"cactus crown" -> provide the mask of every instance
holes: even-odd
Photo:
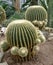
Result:
[[[2,22],[6,19],[6,15],[5,11],[1,5],[0,7],[0,24],[2,24]]]
[[[45,7],[39,6],[31,6],[27,8],[25,15],[25,19],[26,19],[32,22],[32,21],[37,20],[38,21],[42,21],[46,19],[47,19],[47,11],[43,8]]]

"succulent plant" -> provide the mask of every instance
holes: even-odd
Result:
[[[38,28],[42,30],[43,29],[44,29],[47,24],[47,22],[43,21],[38,21],[36,20],[32,22],[35,26],[40,27]]]
[[[0,44],[0,48],[4,51],[6,51],[9,47],[9,45],[6,40],[3,40]]]
[[[37,32],[38,36],[41,35],[43,35],[42,30],[41,32],[38,28]]]
[[[18,55],[18,47],[14,46],[13,46],[10,51],[11,51],[11,54],[14,55]]]
[[[32,48],[32,42],[34,45],[35,41],[36,37],[37,39],[37,33],[35,28],[33,24],[26,20],[16,20],[12,22],[7,26],[6,35],[7,40],[11,47],[14,46],[20,47],[24,46],[28,48],[29,48],[29,46],[30,44]]]
[[[36,44],[38,44],[42,43],[40,39],[38,37],[36,40]]]
[[[39,51],[40,50],[39,46],[35,45],[34,47],[33,45],[33,52],[32,50],[33,55],[36,55]]]
[[[40,38],[41,42],[45,42],[46,41],[46,37],[45,39],[44,35],[39,35],[39,40]]]
[[[39,41],[40,43],[42,43],[46,41],[46,39],[42,31],[39,30],[37,30],[37,34],[38,34],[38,36],[36,40],[37,43]],[[37,39],[39,39],[37,40]],[[40,41],[41,41],[41,42]],[[37,44],[38,44],[38,43]]]
[[[28,49],[25,47],[21,47],[18,51],[19,56],[24,57],[26,57],[28,54]]]
[[[1,25],[6,18],[6,14],[5,11],[1,5],[0,7],[0,23]]]
[[[43,35],[41,31],[33,25],[30,21],[24,20],[15,20],[11,22],[7,27],[6,33],[6,37],[7,43],[8,43],[10,47],[10,51],[12,56],[12,59],[16,58],[16,60],[20,60],[18,61],[23,60],[25,61],[26,60],[31,60],[36,54],[39,50],[39,47],[36,45],[42,43],[44,40],[43,36],[41,39],[40,36],[41,35]],[[42,38],[43,38],[43,39],[42,40]]]
[[[37,20],[38,21],[42,21],[47,19],[47,12],[44,7],[37,5],[39,6],[31,6],[27,8],[25,15],[25,19],[26,19],[32,22],[32,21]]]
[[[15,50],[17,50],[18,47],[18,50],[19,48],[18,53],[19,57],[32,56],[29,54],[31,54],[31,50],[35,44],[35,41],[37,37],[37,28],[35,28],[35,27],[30,21],[24,20],[16,20],[12,22],[7,26],[6,35],[7,42],[9,43],[11,50],[11,54],[14,55],[14,51],[17,52],[15,54],[18,52],[16,51]],[[16,46],[16,49],[15,47],[13,46]],[[28,57],[28,58],[29,58],[30,57]]]

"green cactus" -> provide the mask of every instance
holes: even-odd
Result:
[[[19,56],[24,57],[26,57],[28,54],[28,49],[24,47],[21,47],[18,51]]]
[[[41,42],[45,42],[46,41],[46,37],[45,39],[44,35],[39,35],[39,40],[40,38]]]
[[[0,47],[4,52],[8,50],[9,46],[9,45],[6,40],[4,40],[0,43]]]
[[[38,37],[36,40],[36,44],[40,44],[41,42],[41,41]]]
[[[5,11],[1,5],[0,7],[0,23],[1,25],[6,18],[6,14]]]
[[[25,15],[25,19],[26,19],[32,22],[33,21],[35,20],[40,21],[47,20],[47,12],[44,8],[44,7],[37,5],[39,6],[31,6],[27,8]]]
[[[33,46],[32,54],[35,55],[39,52],[40,49],[39,46],[35,45],[37,46]]]
[[[34,20],[36,21],[31,22],[40,29],[42,29],[40,30],[44,29],[47,24],[48,23],[44,21],[40,21]]]
[[[35,45],[35,41],[37,37],[37,28],[35,28],[35,26],[30,21],[27,21],[27,20],[16,20],[10,23],[7,27],[7,30],[6,30],[6,38],[9,44],[11,49],[13,46],[16,46],[17,48],[19,48],[19,52],[18,52],[19,57],[24,57],[27,56],[28,53],[28,56],[31,56],[31,51],[34,45]],[[23,49],[25,52],[28,52],[26,54],[22,52]],[[22,48],[25,47],[26,49]],[[13,55],[13,53],[12,54]],[[26,50],[27,49],[27,50]],[[14,51],[14,50],[13,50]],[[21,54],[20,53],[21,53]],[[23,56],[22,56],[23,55]],[[28,58],[29,58],[29,57]]]
[[[46,41],[46,39],[42,32],[39,30],[37,30],[38,37],[36,38],[39,39],[41,40],[41,43]]]
[[[15,20],[11,22],[7,27],[6,33],[6,37],[7,43],[8,43],[10,47],[10,51],[12,59],[15,59],[21,61],[21,60],[24,61],[26,60],[27,61],[32,59],[36,54],[37,52],[38,54],[39,49],[40,48],[36,45],[41,43],[46,40],[44,39],[46,38],[42,37],[40,39],[40,35],[43,35],[41,31],[33,25],[30,21],[24,20]]]
[[[7,26],[6,36],[7,40],[11,47],[13,46],[22,47],[23,46],[29,48],[29,46],[30,44],[32,49],[32,45],[34,45],[35,41],[35,40],[37,37],[37,33],[35,28],[33,24],[26,20],[16,20],[12,22]],[[34,44],[32,44],[32,43],[33,43]]]
[[[14,46],[11,48],[11,54],[14,55],[18,55],[18,47]]]

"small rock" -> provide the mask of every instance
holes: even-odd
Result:
[[[6,29],[6,27],[2,27],[1,29],[1,33],[3,33],[5,35],[7,27]]]
[[[8,63],[6,62],[2,62],[4,63],[0,63],[0,65],[8,65]]]
[[[53,37],[49,37],[48,40],[49,41],[53,40]]]
[[[49,37],[53,37],[53,33],[50,33]]]

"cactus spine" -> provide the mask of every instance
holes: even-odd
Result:
[[[25,19],[26,19],[32,22],[32,21],[37,20],[38,21],[42,21],[46,19],[47,19],[47,11],[41,6],[32,6],[28,7],[28,9],[26,11],[25,15]]]

